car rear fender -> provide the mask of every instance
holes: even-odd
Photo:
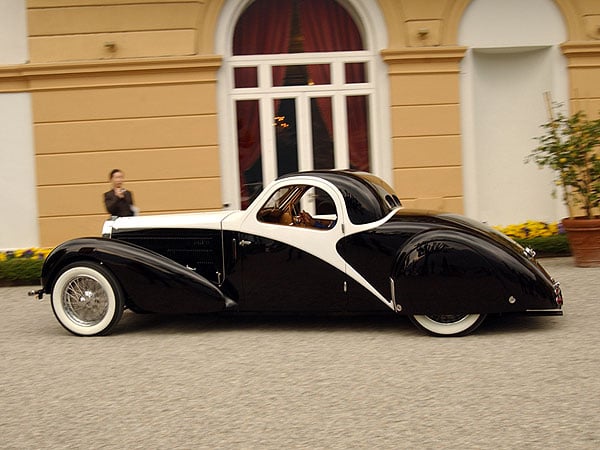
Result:
[[[414,236],[398,253],[393,266],[392,275],[396,303],[406,314],[448,314],[513,312],[524,311],[529,308],[554,307],[552,285],[535,266],[525,258],[481,237],[452,230],[431,230]]]
[[[163,313],[193,313],[219,311],[231,304],[219,288],[197,273],[161,255],[136,245],[121,241],[102,238],[82,238],[65,242],[54,249],[46,260],[42,272],[43,292],[50,294],[58,276],[66,266],[79,262],[92,262],[102,265],[113,274],[125,293],[126,303],[131,309]]]

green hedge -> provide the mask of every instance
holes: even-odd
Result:
[[[544,257],[567,256],[571,255],[571,253],[566,234],[561,234],[553,236],[528,238],[525,239],[513,238],[513,239],[524,247],[530,247],[536,251],[537,257]]]
[[[6,286],[15,285],[35,285],[40,284],[40,279],[42,267],[44,261],[40,259],[12,258],[0,262],[0,285]]]

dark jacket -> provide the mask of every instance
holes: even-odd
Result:
[[[104,200],[107,211],[113,216],[124,217],[129,216],[133,216],[134,214],[131,208],[133,204],[133,200],[132,193],[127,190],[124,194],[124,198],[120,198],[115,194],[113,190],[104,193]]]

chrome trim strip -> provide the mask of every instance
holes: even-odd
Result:
[[[524,312],[528,315],[535,316],[562,316],[564,312],[560,309],[541,309],[539,310],[527,310]]]
[[[396,303],[395,288],[395,283],[392,277],[390,277],[390,291],[391,295],[390,295],[393,311],[396,312],[401,311],[402,308]]]

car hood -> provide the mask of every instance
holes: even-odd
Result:
[[[194,228],[207,229],[221,229],[221,223],[227,217],[236,212],[234,211],[219,211],[215,212],[196,213],[182,214],[174,214],[122,217],[109,220],[104,223],[103,230],[103,235],[110,235],[113,230],[118,231],[163,228],[169,228],[190,229]]]

